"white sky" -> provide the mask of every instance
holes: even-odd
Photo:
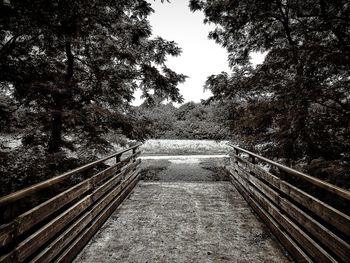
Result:
[[[179,85],[180,92],[183,96],[186,102],[191,101],[198,102],[202,99],[206,99],[212,95],[210,91],[203,92],[203,86],[208,76],[219,73],[223,71],[229,71],[228,62],[227,60],[228,56],[226,50],[212,40],[207,39],[209,31],[213,29],[214,25],[203,24],[204,16],[202,12],[198,12],[192,13],[189,9],[188,4],[189,0],[172,0],[169,4],[166,0],[162,4],[160,0],[147,0],[155,11],[149,18],[154,36],[159,36],[169,41],[174,40],[182,49],[182,54],[178,57],[168,57],[167,66],[176,72],[187,75],[188,77],[185,83]],[[142,103],[140,97],[141,93],[136,91],[134,105],[138,105]]]

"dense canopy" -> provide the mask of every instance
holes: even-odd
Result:
[[[307,0],[303,1],[289,0],[258,1],[250,0],[235,1],[217,0],[208,1],[190,0],[191,10],[203,10],[206,23],[213,23],[217,26],[208,36],[227,49],[232,72],[209,76],[205,86],[214,93],[212,100],[225,101],[231,110],[227,115],[233,133],[247,144],[259,146],[261,150],[277,158],[284,158],[288,164],[303,163],[313,165],[321,162],[326,166],[335,166],[334,172],[346,173],[349,167],[350,155],[350,32],[350,2],[345,0],[326,1],[322,0]],[[249,59],[251,52],[267,52],[265,61],[254,69]]]
[[[142,128],[143,119],[133,112],[131,104],[135,90],[141,89],[144,97],[148,98],[152,94],[177,102],[183,101],[176,84],[185,81],[185,76],[173,71],[165,65],[167,56],[178,56],[182,51],[174,42],[165,40],[160,37],[152,37],[151,27],[147,18],[153,11],[150,4],[143,0],[129,1],[112,0],[77,1],[12,0],[0,2],[0,134],[18,135],[22,142],[22,147],[12,154],[2,145],[2,163],[6,168],[21,166],[21,171],[26,170],[29,164],[35,167],[35,163],[43,163],[45,159],[55,156],[53,163],[57,164],[56,160],[65,160],[68,152],[95,156],[99,152],[106,151],[111,142],[106,139],[106,133],[124,134],[128,139],[142,139],[146,136]],[[22,156],[27,163],[25,168],[22,163],[9,165],[15,160],[11,156]]]

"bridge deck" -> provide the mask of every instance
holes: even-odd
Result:
[[[77,258],[75,262],[289,262],[282,249],[271,236],[264,225],[257,219],[248,205],[230,182],[145,182],[141,181],[135,188],[132,193],[113,214]]]

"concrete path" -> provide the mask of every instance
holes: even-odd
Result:
[[[245,201],[230,182],[147,182],[141,181],[135,188],[132,193],[115,212],[77,258],[75,262],[231,262],[289,262],[282,249],[270,235],[266,228],[256,217]]]

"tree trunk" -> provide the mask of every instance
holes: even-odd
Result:
[[[58,110],[53,111],[52,115],[51,126],[51,135],[49,143],[48,148],[49,153],[54,153],[59,152],[62,144],[62,112],[60,109],[56,109]]]
[[[63,117],[62,117],[64,97],[62,96],[67,93],[59,91],[57,95],[54,98],[55,109],[52,113],[51,126],[51,134],[48,146],[48,152],[53,153],[59,152],[62,146],[63,122]],[[73,76],[74,58],[71,49],[71,44],[70,40],[66,40],[65,45],[65,51],[67,59],[67,66],[65,78],[65,87],[62,88],[62,91],[70,88],[70,84]]]

